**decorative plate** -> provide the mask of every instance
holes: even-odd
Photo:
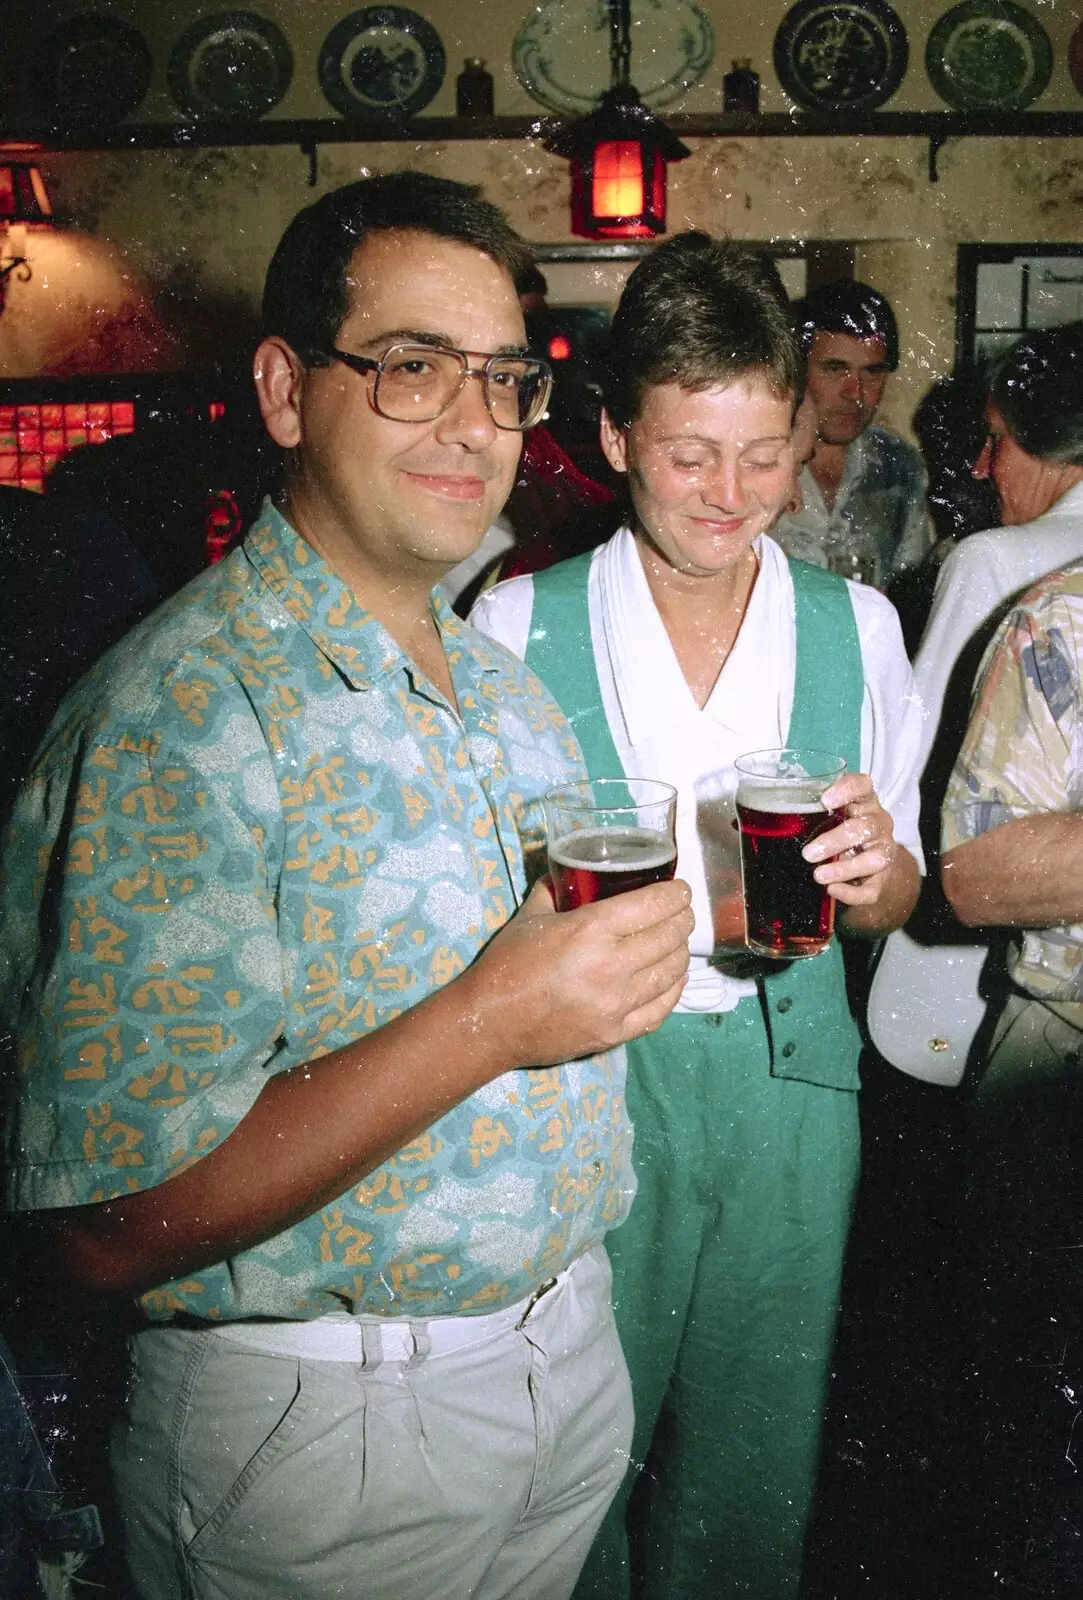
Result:
[[[1083,95],[1083,22],[1081,22],[1073,34],[1068,47],[1068,67],[1073,83],[1078,91]]]
[[[442,43],[434,27],[416,12],[397,6],[370,6],[346,16],[330,31],[321,48],[318,66],[319,84],[332,107],[348,117],[408,117],[417,113],[432,100],[444,80],[446,60]]]
[[[171,97],[183,113],[194,118],[255,120],[268,112],[284,97],[292,76],[293,60],[288,42],[279,28],[255,13],[237,10],[205,15],[184,32],[169,55],[167,74]]]
[[[80,12],[47,35],[32,57],[28,79],[32,95],[57,129],[104,130],[123,119],[140,105],[150,84],[154,61],[149,48],[138,30],[114,18]]]
[[[925,54],[926,70],[936,93],[954,110],[1018,110],[1030,104],[1046,88],[1052,72],[1053,54],[1051,42],[1043,26],[1027,11],[1010,0],[964,0],[940,17],[928,37]]]
[[[909,56],[907,36],[898,14],[883,0],[799,0],[783,19],[775,35],[773,56],[776,73],[785,92],[801,107],[811,110],[867,111],[880,106],[897,90],[906,72]]]
[[[607,0],[544,0],[526,19],[513,42],[512,59],[515,72],[528,93],[548,110],[577,117],[594,109],[611,81],[610,44],[610,7]],[[635,0],[631,21],[630,77],[646,105],[657,108],[673,102],[704,77],[714,57],[714,35],[709,20],[691,0]]]

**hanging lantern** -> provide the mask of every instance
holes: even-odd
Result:
[[[691,152],[665,124],[651,114],[630,82],[629,0],[610,0],[612,82],[597,110],[559,132],[547,147],[571,162],[572,232],[587,238],[630,239],[648,237],[665,232],[667,162],[686,158]]]
[[[40,169],[32,163],[4,161],[0,153],[0,222],[49,224],[52,220],[52,209]]]

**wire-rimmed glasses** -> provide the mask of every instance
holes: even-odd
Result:
[[[390,420],[421,423],[434,420],[450,407],[468,378],[482,379],[486,407],[497,428],[520,432],[538,423],[547,408],[552,386],[552,370],[543,360],[515,355],[490,355],[440,346],[397,344],[390,347],[379,361],[332,347],[326,354],[362,374],[376,374],[372,401],[378,413]],[[483,358],[483,366],[470,367],[469,357]]]

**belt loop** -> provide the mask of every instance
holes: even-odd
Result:
[[[515,1331],[521,1331],[538,1302],[555,1286],[557,1281],[554,1276],[543,1281],[532,1294],[521,1317],[515,1325]]]
[[[380,1366],[384,1359],[382,1338],[380,1329],[374,1322],[358,1322],[356,1325],[361,1344],[361,1366],[367,1372],[375,1372]]]
[[[405,1370],[409,1370],[421,1365],[431,1352],[432,1344],[427,1322],[410,1322],[409,1328],[414,1348],[405,1365]]]

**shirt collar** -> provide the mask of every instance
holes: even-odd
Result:
[[[282,607],[309,636],[316,647],[355,689],[369,689],[396,671],[413,668],[411,661],[384,627],[267,498],[244,543],[245,554]],[[481,672],[498,672],[499,665],[487,640],[461,621],[436,587],[430,599],[430,607],[453,664],[470,655]]]

